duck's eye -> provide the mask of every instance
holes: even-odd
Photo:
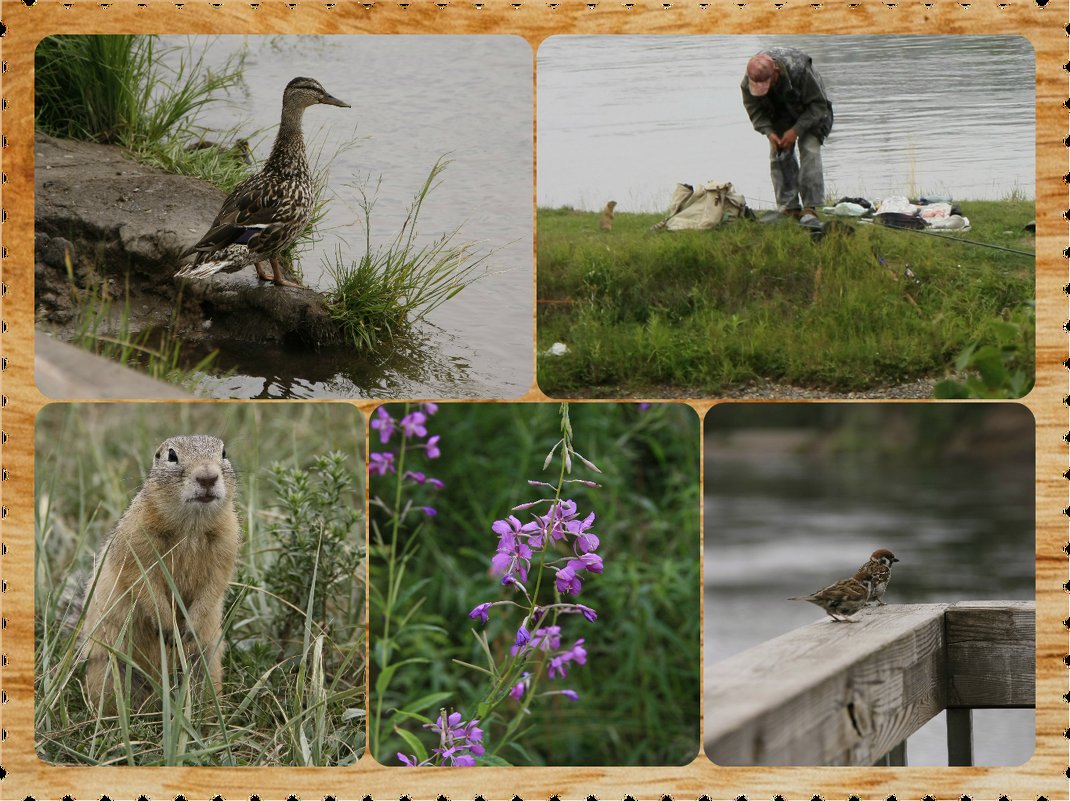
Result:
[[[168,451],[168,461],[178,463],[178,456],[176,452],[172,447]]]

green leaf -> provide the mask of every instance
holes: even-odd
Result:
[[[404,711],[408,713],[413,713],[421,711],[431,707],[435,707],[443,701],[448,700],[453,693],[443,692],[429,694],[408,703],[398,711]]]
[[[406,743],[412,751],[418,762],[424,762],[427,758],[427,751],[421,741],[411,732],[395,726],[394,730]]]
[[[477,766],[494,767],[511,767],[513,764],[499,756],[488,753],[476,758],[476,762]]]
[[[427,663],[429,660],[425,658],[412,658],[391,664],[382,670],[376,680],[376,692],[381,695],[385,693],[394,674],[398,669],[406,665]]]

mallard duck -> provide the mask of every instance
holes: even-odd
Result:
[[[176,273],[181,277],[202,278],[220,272],[233,272],[254,263],[259,279],[272,281],[278,286],[301,286],[283,277],[279,257],[302,233],[312,214],[315,194],[302,133],[302,120],[305,109],[315,103],[350,108],[349,104],[332,96],[314,79],[298,77],[290,81],[283,93],[281,123],[270,155],[261,171],[241,182],[225,200],[210,229],[197,243],[182,254],[182,259],[196,253],[194,260]],[[271,276],[263,269],[263,262],[271,262]]]

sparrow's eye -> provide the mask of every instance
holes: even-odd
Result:
[[[178,456],[176,452],[173,448],[169,448],[168,453],[168,461],[176,463],[179,461]]]

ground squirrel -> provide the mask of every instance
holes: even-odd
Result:
[[[615,206],[617,205],[616,201],[611,200],[606,205],[602,213],[600,223],[600,227],[602,231],[609,232],[612,230]]]
[[[94,705],[103,693],[107,706],[114,709],[111,650],[129,655],[141,671],[131,676],[131,683],[143,700],[150,684],[161,680],[161,639],[164,643],[169,673],[182,664],[175,643],[180,641],[189,665],[205,670],[218,691],[222,677],[222,614],[224,595],[235,567],[240,541],[239,521],[235,507],[236,478],[222,442],[211,435],[175,436],[159,445],[148,477],[96,557],[93,578],[88,586],[83,627],[83,655],[88,659],[87,684]],[[125,674],[124,660],[119,658],[120,676]],[[171,578],[180,598],[176,598],[167,577]]]

